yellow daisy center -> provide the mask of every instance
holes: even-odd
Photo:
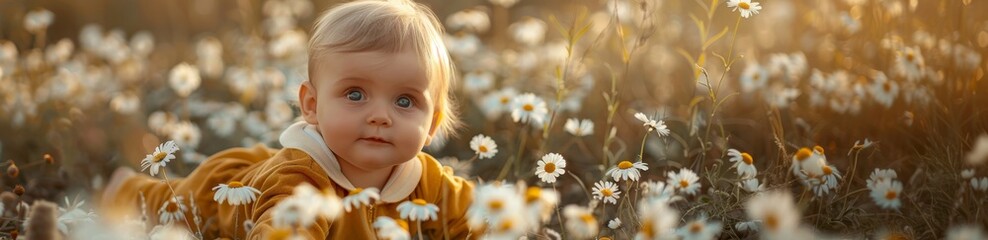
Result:
[[[760,72],[755,72],[753,76],[752,75],[752,79],[759,79],[761,77]]]
[[[817,146],[813,146],[815,147],[813,148],[815,152],[817,152],[822,155],[823,154],[825,153],[824,148],[818,145]]]
[[[546,163],[544,167],[544,171],[548,173],[553,173],[555,171],[556,167],[554,163]]]
[[[769,214],[765,217],[764,221],[764,225],[770,230],[773,231],[778,229],[780,224],[779,220],[777,216],[773,214]]]
[[[695,234],[696,234],[700,233],[703,229],[704,227],[701,223],[697,222],[695,222],[691,224],[689,228],[689,231]]]
[[[488,152],[488,148],[486,146],[482,145],[478,147],[479,152],[485,153]]]
[[[907,61],[912,62],[915,60],[915,54],[911,51],[910,51],[906,53],[906,57]]]
[[[600,237],[599,240],[612,240],[612,238],[604,236],[605,237]]]
[[[500,200],[493,200],[488,203],[489,210],[490,209],[493,211],[500,211],[503,207],[504,203]]]
[[[605,188],[601,190],[602,195],[606,197],[609,197],[613,195],[613,193],[609,188]]]
[[[592,215],[588,214],[584,214],[580,216],[580,218],[581,220],[588,224],[596,224],[596,220]]]
[[[685,180],[680,180],[680,184],[681,188],[685,188],[689,186],[689,182]]]
[[[502,221],[499,227],[500,232],[501,231],[505,231],[509,230],[513,227],[514,223],[509,219],[505,219],[507,220]]]
[[[154,156],[154,157],[153,161],[156,162],[156,163],[161,161],[164,160],[167,155],[167,153],[163,152],[157,152]]]
[[[822,167],[824,174],[825,175],[831,175],[833,171],[831,167],[825,165],[825,166]]]
[[[356,188],[350,191],[350,195],[354,195],[359,194],[365,189],[362,188]]]
[[[529,203],[533,202],[539,199],[541,195],[541,189],[537,187],[529,187],[526,192],[526,202]]]
[[[166,211],[172,213],[177,212],[179,208],[178,204],[172,201],[169,201],[166,206]]]
[[[618,167],[623,170],[626,169],[628,169],[634,166],[633,165],[630,161],[623,161],[618,164]]]
[[[749,10],[750,6],[748,3],[744,2],[740,2],[739,1],[738,6],[741,8],[745,10]]]
[[[653,225],[652,222],[647,220],[648,221],[643,222],[642,224],[641,233],[647,237],[645,238],[651,239],[654,235]]]
[[[423,199],[419,199],[421,198],[412,200],[413,203],[420,206],[426,206],[427,204],[427,202]]]
[[[808,159],[812,153],[809,149],[805,148],[800,148],[796,154],[796,159],[800,161],[802,161]]]
[[[897,193],[894,191],[887,191],[886,195],[885,193],[885,198],[888,200],[893,200],[897,198]]]
[[[409,229],[409,226],[407,222],[403,220],[399,219],[395,220],[397,225],[406,231],[410,230]]]
[[[509,103],[510,99],[507,97],[502,96],[500,99],[500,103],[503,105],[505,105]]]
[[[244,186],[243,183],[242,183],[238,181],[232,181],[228,183],[228,187],[231,188],[240,188]]]
[[[890,92],[891,90],[891,83],[890,81],[886,81],[883,85],[883,87],[882,85],[884,91],[886,92]]]
[[[741,153],[742,160],[747,164],[750,165],[754,164],[753,163],[753,159],[750,154],[746,153]]]
[[[526,110],[524,111],[530,112],[534,110],[534,106],[530,104],[526,104],[523,106],[523,110]]]

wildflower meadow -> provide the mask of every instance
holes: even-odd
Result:
[[[465,216],[475,239],[988,239],[988,13],[988,0],[847,0],[825,1],[773,0],[419,0],[432,9],[445,26],[445,44],[456,65],[457,81],[451,90],[462,122],[453,134],[441,135],[422,150],[436,157],[447,171],[474,182],[473,200]],[[122,166],[163,181],[186,176],[211,155],[229,148],[262,145],[279,148],[279,133],[301,118],[297,103],[300,84],[308,79],[306,46],[315,16],[342,1],[280,0],[112,1],[0,1],[0,168],[0,239],[203,239],[203,229],[217,220],[200,212],[195,196],[172,190],[170,200],[160,206],[142,206],[138,216],[116,216],[99,208],[100,197],[115,169]],[[273,208],[275,225],[303,227],[357,208],[372,207],[382,198],[379,188],[357,189],[342,197],[303,184]],[[376,218],[372,225],[379,239],[422,239],[421,224],[437,220],[442,207],[421,199],[409,199],[396,207],[401,216]],[[260,191],[237,180],[212,187],[215,203],[243,207],[255,201]],[[233,239],[245,238],[256,223],[239,214]],[[287,230],[268,237],[273,240],[300,237]]]

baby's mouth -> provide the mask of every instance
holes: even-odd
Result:
[[[376,143],[387,144],[392,144],[391,142],[379,137],[364,137],[357,140],[367,141]]]

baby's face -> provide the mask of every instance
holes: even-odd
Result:
[[[417,55],[412,51],[389,53],[381,51],[344,53],[333,52],[316,59],[310,82],[304,85],[302,91],[308,91],[310,98],[301,93],[301,101],[310,101],[302,104],[303,112],[306,121],[317,126],[329,148],[341,158],[341,163],[365,170],[380,169],[397,165],[413,158],[422,148],[431,135],[435,108],[425,71]]]

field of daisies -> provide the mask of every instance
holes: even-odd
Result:
[[[988,65],[988,2],[973,0],[842,0],[838,1],[732,0],[661,1],[657,0],[504,0],[442,1],[421,1],[432,7],[447,30],[445,41],[461,75],[453,91],[464,123],[455,136],[443,136],[425,149],[455,173],[477,183],[467,217],[474,237],[497,239],[862,239],[988,239],[988,83],[984,76]],[[337,1],[284,0],[98,1],[5,1],[0,4],[0,162],[0,239],[202,239],[201,228],[216,221],[199,213],[194,197],[178,194],[163,206],[142,206],[142,214],[112,223],[98,208],[97,196],[113,170],[122,165],[161,179],[185,176],[210,155],[228,148],[263,144],[279,148],[278,135],[300,115],[295,104],[298,86],[306,77],[306,44],[312,19]],[[276,226],[304,226],[316,217],[336,217],[345,211],[377,204],[377,189],[355,191],[346,196],[325,196],[309,186],[299,186],[292,198],[272,211],[280,211]],[[381,239],[418,239],[415,228],[424,221],[437,221],[434,204],[415,199],[399,205],[400,217],[376,219],[373,225]],[[236,181],[215,187],[218,204],[245,205],[253,202],[257,191]],[[233,238],[245,237],[254,224],[244,219]],[[275,237],[293,237],[288,231]]]

